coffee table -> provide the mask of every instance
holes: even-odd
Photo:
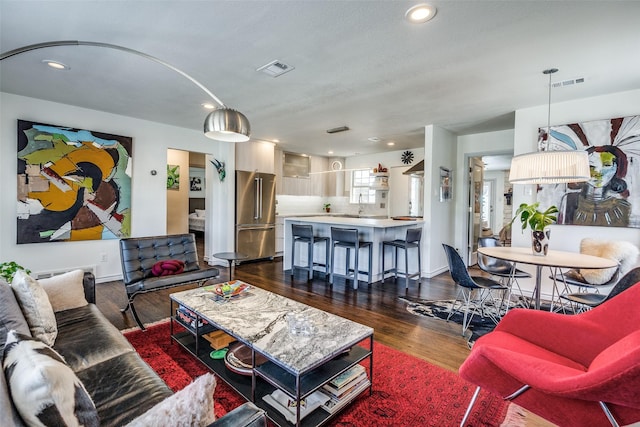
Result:
[[[325,423],[339,412],[330,413],[320,407],[300,420],[300,404],[296,405],[296,424],[289,423],[282,414],[264,401],[263,397],[279,388],[297,403],[306,398],[336,377],[360,362],[369,359],[369,380],[373,379],[373,329],[357,323],[253,286],[238,296],[229,298],[220,297],[213,291],[213,285],[171,294],[171,337],[201,361],[241,395],[266,411],[269,418],[279,426],[317,426]],[[211,350],[202,335],[218,328],[231,335],[251,349],[253,372],[252,376],[242,376],[229,371],[222,360],[215,360],[208,357]],[[192,328],[175,315],[177,306],[181,306],[191,311],[196,320]],[[302,330],[290,329],[288,320],[292,315],[305,320],[305,326]],[[261,355],[268,360],[259,366],[255,365],[256,355]],[[186,330],[174,332],[175,323],[182,325]],[[372,389],[370,385],[349,399],[354,399],[368,388],[371,395]],[[357,345],[368,340],[368,347]],[[201,320],[207,321],[205,326],[199,326]]]

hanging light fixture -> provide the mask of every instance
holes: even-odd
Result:
[[[548,150],[551,137],[550,122],[551,98],[551,75],[559,70],[552,68],[543,71],[544,74],[549,76],[548,115],[548,121],[546,134],[542,136],[538,147],[540,151],[516,156],[512,160],[509,178],[509,182],[516,184],[546,184],[576,182],[583,182],[591,179],[587,151],[571,150]]]
[[[235,110],[228,108],[223,102],[202,84],[186,73],[170,64],[155,57],[139,51],[125,47],[107,43],[87,41],[66,40],[68,41],[55,41],[39,43],[25,46],[0,54],[0,61],[22,53],[38,49],[60,46],[89,46],[113,49],[130,53],[150,60],[160,64],[185,77],[201,89],[220,106],[207,115],[204,124],[204,132],[207,137],[213,139],[228,142],[244,142],[249,140],[250,136],[250,124],[247,118],[241,113]]]

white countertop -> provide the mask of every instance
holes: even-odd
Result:
[[[341,217],[321,216],[300,216],[298,217],[286,217],[285,221],[295,221],[312,223],[358,227],[389,228],[396,227],[417,226],[421,226],[424,224],[424,220],[402,220],[384,219],[362,218]]]

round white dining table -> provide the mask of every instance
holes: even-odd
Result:
[[[541,275],[543,267],[560,268],[572,268],[579,269],[583,268],[594,269],[601,269],[617,267],[618,263],[614,260],[580,253],[553,250],[549,250],[546,256],[534,255],[530,247],[479,247],[478,252],[487,256],[517,263],[522,263],[536,266],[535,288],[535,308],[540,309]]]

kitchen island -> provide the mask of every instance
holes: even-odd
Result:
[[[310,217],[284,217],[284,249],[283,266],[284,270],[289,270],[292,264],[291,253],[291,224],[308,224],[313,226],[315,235],[331,237],[331,227],[352,228],[358,229],[361,240],[373,242],[372,249],[372,282],[382,280],[382,273],[384,269],[382,265],[382,242],[387,240],[404,239],[406,235],[406,230],[412,228],[423,227],[424,220],[404,220],[326,216],[312,216]],[[296,249],[296,265],[306,264],[307,254],[305,245],[299,245]],[[345,251],[337,250],[335,261],[337,267],[336,272],[344,274],[345,256]],[[314,261],[324,263],[325,252],[317,245],[314,254]],[[410,251],[409,266],[417,269],[417,254],[415,250]],[[392,248],[387,248],[386,258],[387,268],[391,268],[393,260]],[[360,260],[361,266],[365,266],[367,262],[367,253],[362,250]],[[360,275],[360,280],[366,280],[366,275]],[[398,254],[403,257],[402,250]]]

